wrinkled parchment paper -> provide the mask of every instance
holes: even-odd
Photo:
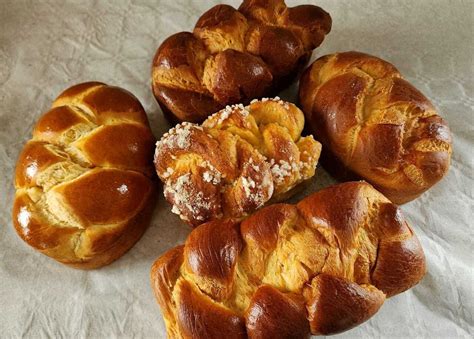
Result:
[[[118,0],[114,1],[0,0],[0,283],[0,337],[63,338],[165,337],[164,323],[150,287],[149,270],[154,259],[170,248],[183,242],[190,229],[180,222],[163,199],[159,201],[151,227],[136,246],[118,261],[103,269],[87,272],[67,268],[34,251],[22,242],[13,230],[10,213],[14,191],[12,177],[17,156],[24,142],[30,138],[33,124],[60,91],[78,82],[96,80],[123,87],[134,93],[142,102],[149,116],[155,136],[159,138],[169,127],[163,118],[150,90],[150,64],[156,49],[166,37],[178,31],[191,29],[200,14],[215,4],[218,0]],[[428,273],[422,282],[412,290],[388,300],[371,320],[339,337],[424,337],[428,338],[469,337],[473,335],[473,102],[473,1],[411,0],[398,1],[366,0],[355,1],[317,0],[296,0],[287,2],[293,5],[308,2],[317,3],[329,12],[333,19],[333,30],[312,58],[336,51],[357,50],[374,54],[394,63],[410,81],[430,98],[449,123],[454,135],[453,163],[446,178],[421,198],[402,207],[422,243],[427,257]],[[313,183],[294,201],[335,181],[320,168]],[[295,85],[280,95],[294,101],[296,91]],[[237,6],[238,1],[225,1]]]

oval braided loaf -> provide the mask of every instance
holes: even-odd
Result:
[[[334,172],[341,174],[341,168],[345,168],[370,182],[393,202],[400,204],[414,199],[439,181],[446,173],[449,167],[452,145],[451,134],[446,122],[441,118],[427,98],[403,78],[393,65],[383,60],[366,54],[355,52],[346,52],[325,56],[319,59],[306,70],[300,82],[300,101],[308,123],[326,149],[324,164]]]
[[[425,273],[425,261],[423,251],[418,240],[402,216],[399,209],[369,184],[362,182],[350,182],[330,187],[311,195],[295,205],[275,204],[260,210],[241,223],[229,221],[215,221],[201,225],[191,232],[184,246],[177,247],[166,253],[155,262],[151,271],[152,286],[163,314],[169,338],[299,338],[314,334],[331,334],[347,330],[365,321],[375,314],[386,298],[402,292],[419,282]]]
[[[155,164],[158,175],[165,184],[164,189],[165,198],[173,205],[172,211],[194,226],[213,219],[229,217],[242,218],[272,200],[281,200],[294,193],[294,188],[313,176],[322,146],[310,136],[301,137],[304,124],[304,114],[293,104],[278,99],[265,99],[259,101],[255,100],[248,106],[238,105],[230,106],[209,117],[201,126],[189,123],[182,123],[165,134],[157,144],[155,155]]]
[[[305,5],[288,8],[282,0],[245,0],[238,10],[228,5],[217,5],[202,15],[195,26],[193,33],[181,32],[173,35],[164,41],[156,52],[152,67],[152,85],[154,94],[164,113],[174,121],[202,122],[210,112],[215,112],[223,108],[228,104],[247,103],[252,99],[271,94],[289,85],[292,80],[307,63],[313,49],[319,46],[331,28],[331,17],[324,11],[315,5]]]
[[[13,222],[19,236],[35,249],[65,264],[82,269],[96,268],[108,264],[122,255],[140,238],[147,226],[152,209],[154,192],[152,158],[154,141],[145,112],[139,101],[130,93],[122,89],[95,82],[90,82],[73,86],[62,93],[54,102],[51,109],[42,116],[34,128],[32,139],[27,142],[18,160],[15,179],[16,194],[13,210]]]

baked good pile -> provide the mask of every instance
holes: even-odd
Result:
[[[200,17],[192,32],[175,33],[160,45],[152,62],[152,91],[168,120],[178,123],[156,141],[140,101],[124,89],[97,82],[82,83],[68,88],[53,103],[52,108],[41,116],[18,159],[15,175],[16,192],[13,207],[13,224],[20,238],[38,251],[62,263],[78,269],[97,269],[118,259],[140,239],[149,225],[160,180],[165,198],[182,221],[193,227],[184,245],[178,246],[161,255],[151,267],[152,286],[170,338],[305,338],[311,335],[328,335],[345,331],[366,321],[378,311],[385,299],[405,291],[420,282],[426,271],[425,257],[420,242],[398,206],[420,196],[443,178],[449,168],[452,149],[451,131],[427,97],[408,82],[391,62],[360,52],[340,52],[320,57],[303,72],[299,82],[299,102],[293,103],[274,96],[300,76],[312,53],[332,28],[331,15],[315,5],[286,6],[284,0],[244,0],[238,10],[228,5],[216,5]],[[341,183],[311,194],[295,204],[281,203],[314,180],[320,155],[323,167]]]

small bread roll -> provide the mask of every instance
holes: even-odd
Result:
[[[52,108],[41,117],[34,129],[32,139],[27,142],[19,156],[15,176],[16,191],[13,212],[14,227],[21,238],[38,251],[64,264],[81,269],[92,269],[107,265],[121,256],[137,242],[147,228],[153,207],[154,193],[152,160],[154,140],[144,109],[138,100],[130,92],[94,81],[73,86],[62,93],[53,103]]]
[[[277,94],[282,89],[288,87],[306,66],[314,49],[319,46],[330,31],[332,22],[329,14],[319,7],[312,4],[287,7],[284,0],[244,0],[238,9],[222,4],[212,7],[199,18],[192,32],[179,32],[166,39],[157,50],[152,65],[152,87],[154,95],[167,118],[174,122],[186,121],[200,123],[210,114],[224,108],[227,105],[240,103],[247,104],[253,99]]]
[[[299,97],[307,122],[315,136],[323,145],[322,163],[331,173],[342,179],[362,178],[371,183],[392,201],[398,204],[402,204],[414,199],[438,182],[448,171],[452,149],[451,133],[446,123],[437,113],[434,107],[426,97],[405,79],[393,65],[376,57],[356,52],[345,52],[322,57],[316,61],[305,71],[300,82]]]
[[[163,182],[165,198],[173,205],[172,211],[189,224],[195,226],[211,220],[230,217],[241,218],[269,203],[286,199],[314,175],[322,145],[310,136],[301,136],[304,124],[304,116],[301,110],[293,104],[283,101],[277,97],[273,99],[254,100],[248,107],[241,104],[230,106],[212,115],[201,124],[183,123],[166,132],[156,146],[155,163],[157,174]]]

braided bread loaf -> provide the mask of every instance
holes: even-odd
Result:
[[[309,125],[325,147],[324,164],[339,176],[347,176],[339,170],[345,168],[370,182],[391,200],[399,204],[407,202],[417,197],[436,183],[445,175],[449,167],[451,151],[451,134],[445,122],[437,113],[427,98],[404,79],[393,65],[376,57],[356,52],[347,52],[325,56],[319,59],[306,70],[300,82],[300,101]]]
[[[313,49],[319,46],[331,28],[331,17],[324,11],[315,5],[305,5],[287,8],[283,0],[245,0],[238,10],[228,5],[217,5],[202,15],[195,26],[193,33],[185,32],[178,33],[165,40],[158,49],[154,58],[152,68],[152,85],[154,94],[166,116],[173,121],[182,121],[201,122],[212,112],[216,112],[229,104],[240,103],[247,103],[252,99],[272,94],[289,85],[307,63]]]
[[[274,201],[282,200],[292,194],[295,187],[313,176],[322,146],[310,136],[301,137],[304,121],[303,113],[293,104],[281,101],[278,97],[274,99],[255,100],[246,108],[242,104],[230,106],[209,117],[201,126],[189,123],[182,123],[165,134],[157,144],[155,155],[155,164],[158,175],[165,184],[164,191],[165,197],[173,206],[172,212],[180,215],[181,219],[195,226],[212,219],[228,217],[241,218],[266,204],[272,197]]]
[[[296,205],[276,204],[262,209],[241,223],[229,221],[215,221],[204,224],[192,231],[185,244],[168,251],[154,263],[151,272],[152,287],[162,310],[169,338],[301,338],[313,334],[332,334],[347,330],[365,321],[375,314],[386,298],[402,292],[419,282],[425,273],[425,259],[419,241],[403,218],[399,209],[371,186],[363,182],[349,182],[327,188],[304,199]]]
[[[121,256],[140,238],[149,222],[153,205],[154,187],[152,180],[153,170],[151,160],[154,141],[145,112],[137,99],[130,92],[94,81],[73,86],[62,93],[54,102],[51,109],[42,116],[35,127],[32,139],[27,142],[18,160],[15,179],[16,194],[13,210],[13,223],[21,238],[34,248],[58,261],[76,268],[87,269],[95,268],[108,264]]]

